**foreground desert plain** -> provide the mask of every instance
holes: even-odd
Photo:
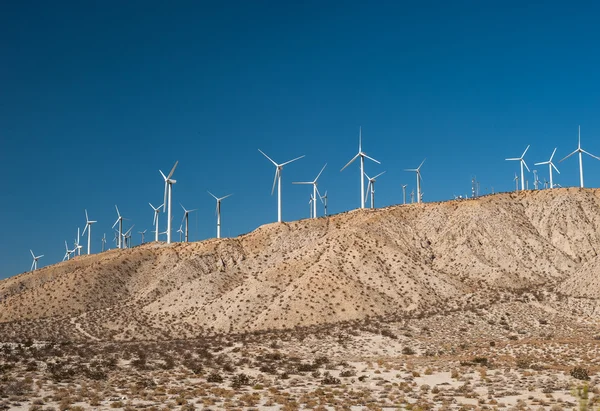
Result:
[[[319,219],[267,225],[238,238],[169,245],[150,243],[134,248],[81,257],[0,281],[0,409],[253,409],[276,410],[315,409],[325,410],[394,409],[590,409],[600,407],[600,316],[600,190],[589,189],[558,189],[493,195],[476,199],[359,210]]]

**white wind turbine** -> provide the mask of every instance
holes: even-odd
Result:
[[[69,260],[70,260],[70,256],[75,252],[75,249],[71,250],[69,250],[67,243],[67,241],[65,241],[65,244],[66,252],[64,256],[62,261]]]
[[[524,156],[528,150],[530,146],[529,144],[520,158],[507,158],[506,161],[518,161],[520,162],[520,166],[521,176],[520,175],[521,183],[521,190],[524,191],[525,187],[524,167],[526,168],[529,173],[530,171],[524,159]]]
[[[147,231],[147,229],[143,230],[145,231],[141,231],[137,233],[141,234],[141,244],[144,244],[145,243],[144,239],[145,241],[145,234]]]
[[[182,234],[183,236],[182,224],[181,224],[179,229],[177,231],[180,235],[179,243],[180,242],[182,242]]]
[[[98,222],[96,221],[89,220],[87,210],[85,210],[86,220],[86,225],[82,234],[83,235],[85,235],[87,229],[88,234],[88,238],[87,253],[89,256],[91,253],[91,226],[92,224]]]
[[[118,233],[118,238],[117,247],[119,248],[123,248],[123,245],[121,239],[123,235],[123,221],[125,218],[121,216],[118,208],[115,204],[116,211],[118,215],[118,217],[112,227],[114,230],[114,227],[118,224],[119,224]]]
[[[402,185],[403,195],[403,204],[406,204],[406,190],[407,184],[403,184],[405,185]]]
[[[45,255],[35,256],[32,250],[30,249],[31,254],[33,258],[33,262],[30,271],[35,271],[37,268],[37,261]]]
[[[309,182],[294,182],[291,184],[312,185],[313,187],[313,193],[311,198],[313,199],[312,204],[313,209],[312,214],[312,218],[317,218],[317,204],[316,200],[318,194],[320,198],[320,194],[317,187],[318,181],[318,180],[320,176],[324,170],[327,164],[324,165],[324,166],[313,181]]]
[[[374,209],[374,199],[375,191],[374,186],[377,178],[386,172],[384,171],[374,177],[369,177],[365,172],[365,176],[368,180],[367,191],[365,199],[365,203],[367,201],[366,200],[369,195],[369,191],[370,191],[371,201],[371,209]]]
[[[155,241],[158,242],[159,240],[159,225],[158,227],[159,219],[159,215],[161,207],[165,204],[162,204],[156,208],[150,203],[149,204],[154,211],[154,215],[153,224],[155,226],[155,230],[152,232],[155,232]]]
[[[517,174],[515,172],[515,176],[513,180],[514,180],[516,184],[516,188],[515,191],[518,191],[519,182],[519,178]]]
[[[101,241],[102,241],[102,252],[106,251],[105,250],[106,239],[106,235],[104,232],[104,235]]]
[[[276,184],[278,188],[278,222],[282,222],[281,211],[281,173],[284,166],[295,161],[305,157],[305,155],[293,159],[281,164],[278,164],[269,157],[262,151],[259,148],[259,152],[260,152],[270,161],[275,165],[276,169],[271,195],[273,195]]]
[[[582,159],[582,153],[584,153],[600,161],[600,157],[598,157],[586,151],[581,148],[580,127],[579,125],[578,132],[578,148],[573,152],[568,155],[559,161],[560,163],[574,154],[577,153],[579,154],[579,158],[580,180],[580,187],[583,188],[584,186],[583,170]]]
[[[416,172],[417,190],[417,202],[420,203],[422,199],[421,188],[421,182],[422,178],[420,170],[426,159],[424,159],[420,165],[415,169],[405,169],[405,171],[414,172]]]
[[[221,238],[221,201],[233,195],[234,194],[229,194],[223,197],[218,198],[213,194],[209,191],[207,191],[216,201],[216,206],[215,213],[217,217],[217,238]]]
[[[184,220],[185,222],[185,242],[188,242],[188,229],[189,225],[188,223],[189,217],[189,213],[196,211],[198,210],[196,209],[190,210],[186,210],[180,202],[180,205],[184,211],[184,216],[182,220],[182,225]]]
[[[131,232],[135,225],[132,225],[129,230],[127,230],[123,235],[122,233],[124,248],[130,248],[131,242]]]
[[[167,228],[166,232],[167,236],[167,243],[170,244],[171,242],[171,234],[172,206],[172,185],[176,183],[176,180],[172,179],[171,178],[178,164],[177,160],[168,176],[164,175],[160,169],[159,171],[164,179],[165,183],[165,187],[163,207],[163,212],[168,206],[167,217]]]
[[[328,197],[327,195],[327,191],[326,190],[323,196],[320,196],[320,198],[324,206],[324,215],[327,216],[328,214],[328,205],[327,201]]]
[[[548,164],[549,168],[550,184],[550,188],[554,188],[553,181],[553,173],[552,169],[554,168],[559,175],[560,173],[559,171],[552,161],[553,158],[557,149],[558,148],[555,148],[549,160],[544,162],[536,163],[534,164],[537,165],[543,165]]]
[[[379,164],[381,164],[380,162],[366,155],[362,150],[362,126],[359,129],[359,152],[339,171],[342,171],[358,158],[360,157],[360,169],[361,191],[360,195],[361,199],[361,208],[365,209],[365,205],[364,178],[364,159],[366,158]]]
[[[77,238],[75,242],[75,247],[74,251],[76,250],[79,257],[81,255],[81,251],[82,247],[80,244],[80,229],[78,226]]]
[[[313,218],[313,201],[314,199],[312,194],[310,194],[310,198],[308,203],[309,205],[309,214],[310,218]]]

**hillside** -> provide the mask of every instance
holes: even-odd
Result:
[[[42,339],[154,339],[191,337],[214,332],[239,332],[312,325],[364,319],[370,316],[391,317],[437,314],[472,306],[486,306],[510,295],[518,296],[525,291],[554,293],[572,305],[585,298],[585,310],[594,311],[600,292],[598,276],[600,240],[600,190],[571,188],[490,195],[477,199],[389,207],[375,210],[357,210],[324,218],[266,225],[238,238],[174,244],[150,243],[134,248],[81,257],[0,281],[0,337],[7,340],[26,336]]]

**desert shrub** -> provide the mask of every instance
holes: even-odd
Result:
[[[382,329],[381,330],[381,335],[392,339],[396,339],[398,338],[397,335],[390,330],[386,328]]]
[[[588,380],[590,379],[589,375],[588,370],[582,367],[576,366],[578,367],[575,367],[571,370],[570,375],[575,378],[581,380]]]
[[[516,366],[517,368],[526,369],[531,367],[531,361],[527,358],[526,358],[521,357],[516,360]]]
[[[329,358],[325,356],[320,356],[315,359],[314,362],[315,367],[319,367],[321,366],[329,363]]]
[[[250,377],[243,373],[242,373],[235,375],[232,380],[232,387],[235,388],[241,388],[239,387],[250,385],[251,379],[250,381]]]
[[[265,364],[260,366],[259,370],[264,373],[271,374],[276,374],[277,372],[277,368],[273,365],[269,364]]]
[[[189,359],[184,360],[183,365],[193,373],[195,374],[199,374],[202,372],[203,368],[202,363],[197,359],[191,358],[187,358]]]
[[[220,374],[215,371],[213,371],[207,378],[207,382],[217,383],[221,383],[223,382],[223,378]]]
[[[22,396],[30,392],[32,388],[30,383],[24,380],[10,380],[7,382],[3,382],[5,381],[0,382],[0,396]]]
[[[319,367],[315,364],[301,363],[297,365],[297,371],[300,372],[311,372],[318,368]]]
[[[340,373],[340,377],[346,378],[355,376],[355,372],[351,370],[345,370]]]
[[[329,385],[337,385],[341,383],[340,379],[332,376],[329,372],[325,372],[321,381],[322,384]]]
[[[415,353],[415,352],[412,348],[408,347],[404,347],[402,350],[402,354],[407,355],[414,355]]]
[[[137,358],[131,361],[131,365],[136,368],[140,370],[144,370],[147,369],[147,356],[145,352],[140,350],[137,354]]]
[[[475,357],[473,360],[474,363],[484,366],[488,366],[488,358],[484,357]]]

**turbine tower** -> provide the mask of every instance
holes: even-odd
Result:
[[[381,173],[372,178],[370,178],[365,172],[365,176],[368,180],[367,191],[366,196],[370,195],[369,194],[369,190],[370,191],[371,199],[371,209],[374,209],[374,196],[375,192],[374,187],[376,180],[378,177],[385,173],[385,171]],[[366,201],[366,197],[365,198],[365,203]]]
[[[362,126],[359,129],[359,148],[358,153],[339,171],[342,171],[352,163],[358,158],[360,157],[360,169],[361,191],[360,195],[361,203],[361,208],[364,209],[365,207],[364,176],[364,159],[366,158],[377,163],[378,164],[382,164],[373,158],[372,158],[365,154],[362,150]]]
[[[216,206],[215,213],[217,217],[217,238],[221,238],[221,201],[233,195],[234,194],[229,194],[223,197],[218,198],[213,194],[209,191],[207,191],[216,201]]]
[[[182,234],[183,236],[182,224],[181,224],[179,229],[177,231],[180,235],[179,243],[180,242],[182,242]]]
[[[514,180],[516,184],[516,188],[515,191],[516,191],[520,190],[518,189],[519,183],[519,178],[517,174],[515,172],[515,176],[513,180]]]
[[[70,260],[70,256],[75,252],[75,249],[71,250],[69,250],[67,243],[67,241],[65,241],[65,244],[66,252],[64,256],[62,261],[69,260]]]
[[[132,225],[129,230],[128,230],[122,235],[123,237],[124,248],[130,248],[131,242],[131,232],[135,225]]]
[[[262,151],[259,149],[262,154],[275,165],[276,169],[271,196],[274,192],[275,186],[276,184],[278,188],[278,222],[282,222],[281,211],[281,173],[284,166],[295,161],[305,157],[305,155],[296,158],[281,164],[278,164],[275,162]]]
[[[317,218],[317,205],[316,201],[317,195],[318,194],[320,198],[320,194],[317,187],[318,182],[317,184],[318,179],[324,170],[327,164],[328,163],[326,163],[313,181],[309,182],[293,182],[292,184],[312,185],[313,187],[313,193],[311,198],[315,200],[312,203],[313,210],[312,213],[312,218]]]
[[[121,216],[118,208],[115,204],[116,211],[118,215],[118,217],[112,227],[114,230],[114,227],[118,224],[119,224],[118,233],[118,237],[117,248],[123,248],[122,245],[121,239],[123,231],[123,221],[125,218]]]
[[[167,217],[167,228],[166,232],[167,236],[167,244],[171,244],[171,231],[172,201],[172,185],[176,183],[176,180],[172,179],[171,178],[178,164],[177,160],[168,176],[164,175],[160,169],[159,171],[164,179],[165,183],[164,199],[163,206],[163,212],[168,206]]]
[[[106,239],[106,235],[104,232],[104,235],[101,241],[102,241],[102,252],[106,251],[105,250]]]
[[[402,185],[403,195],[403,204],[406,204],[406,190],[407,184],[403,184],[405,185]]]
[[[30,271],[35,271],[37,268],[37,261],[45,255],[35,256],[32,250],[30,249],[31,254],[33,258],[33,262]]]
[[[89,256],[91,253],[91,226],[92,224],[98,222],[89,220],[87,210],[85,210],[86,220],[86,225],[82,234],[83,235],[85,235],[87,229],[88,234],[88,238],[87,253]]]
[[[559,161],[560,163],[574,154],[577,153],[579,154],[579,159],[580,181],[580,187],[583,188],[584,186],[583,170],[582,159],[582,153],[584,153],[600,161],[600,157],[598,157],[586,151],[581,148],[580,130],[580,126],[579,125],[578,132],[578,148],[573,152],[568,155]]]
[[[186,210],[180,202],[180,205],[184,211],[184,216],[182,220],[182,225],[184,220],[185,222],[185,242],[188,242],[188,229],[189,225],[188,223],[189,217],[189,213],[196,211],[198,210],[196,209],[190,210]]]
[[[560,173],[559,171],[552,161],[553,158],[557,149],[558,148],[555,148],[549,160],[544,162],[536,163],[534,164],[537,165],[543,165],[548,164],[549,168],[550,185],[550,189],[554,187],[553,182],[553,173],[552,169],[554,168],[559,175]]]
[[[421,189],[421,185],[422,175],[421,177],[420,169],[424,163],[426,159],[424,159],[420,165],[415,169],[405,169],[405,171],[414,172],[416,172],[417,190],[417,202],[420,203],[422,199]]]
[[[158,230],[159,215],[161,207],[165,204],[162,204],[156,208],[150,203],[149,204],[154,211],[154,215],[153,224],[155,227],[155,231],[154,229],[155,235],[155,241],[158,242],[159,240],[159,228]]]
[[[529,144],[520,158],[507,158],[506,161],[519,161],[520,163],[521,177],[520,176],[521,182],[521,191],[525,190],[525,188],[524,167],[526,168],[529,173],[531,171],[530,170],[525,162],[524,157],[530,146]]]
[[[79,257],[81,254],[81,249],[82,247],[79,242],[80,242],[80,229],[78,226],[77,238],[75,242],[75,247],[74,251],[76,250]]]

